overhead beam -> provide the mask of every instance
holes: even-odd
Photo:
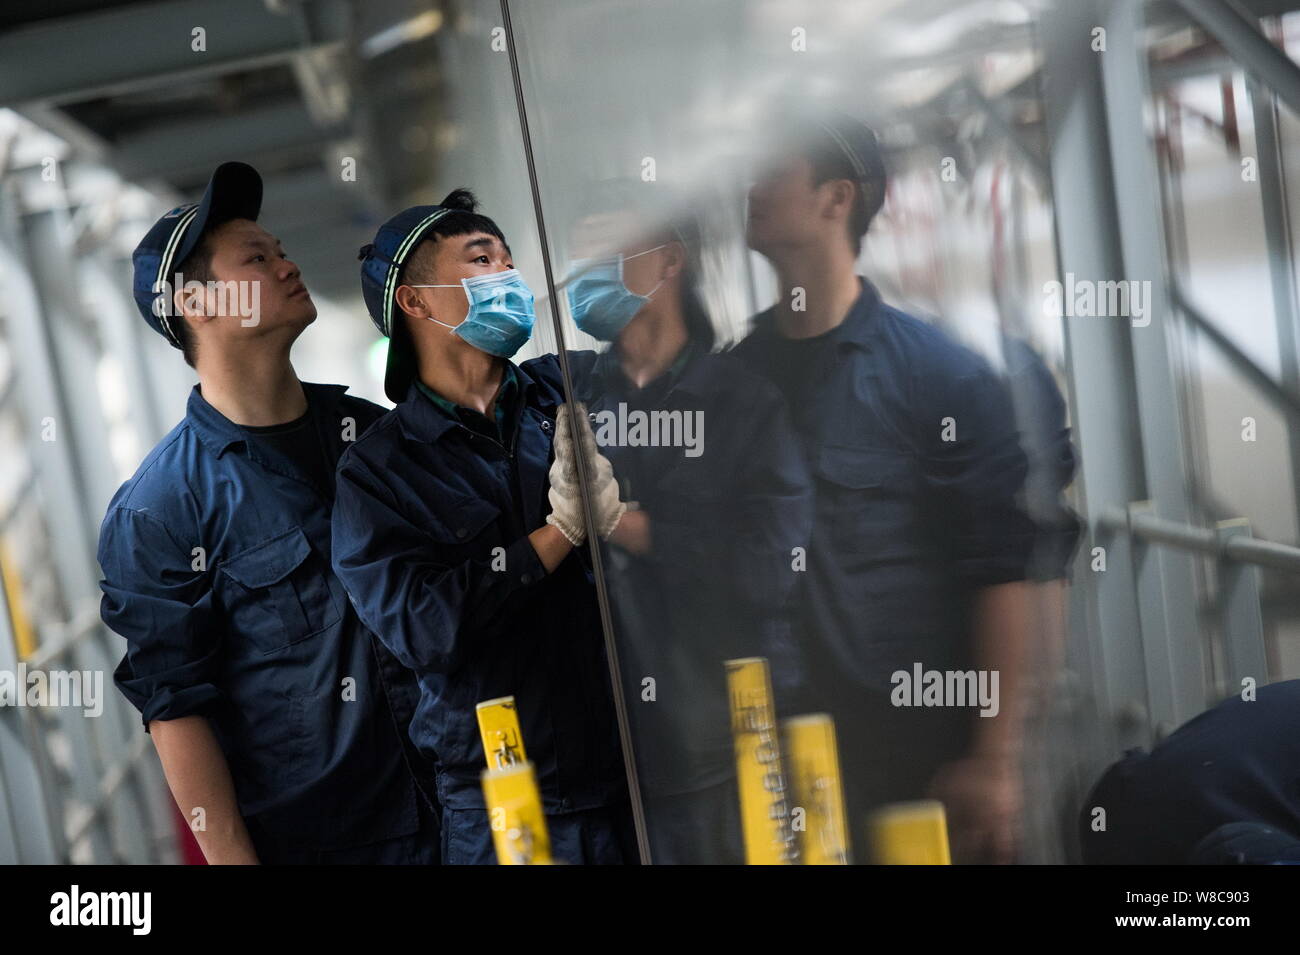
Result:
[[[1288,105],[1292,111],[1300,115],[1300,68],[1259,30],[1258,24],[1251,13],[1233,0],[1176,0],[1186,13],[1220,43],[1232,58],[1240,63],[1241,68],[1258,79]]]
[[[113,163],[124,178],[138,180],[153,177],[164,177],[209,167],[227,159],[246,159],[290,149],[317,145],[347,135],[348,129],[340,127],[322,129],[313,122],[299,100],[286,101],[254,110],[221,116],[190,119],[158,125],[119,141]]]
[[[1300,0],[1242,0],[1240,6],[1256,18],[1282,15],[1300,8]],[[1147,22],[1153,26],[1165,27],[1180,20],[1183,15],[1178,9],[1179,0],[1156,0],[1147,7]]]
[[[359,216],[366,213],[366,199],[357,182],[344,182],[338,172],[331,174],[327,165],[323,162],[294,171],[263,175],[264,187],[263,216],[269,216],[273,213],[280,218],[309,221],[320,217],[320,210],[342,209]]]
[[[0,107],[37,102],[57,105],[145,88],[156,88],[203,75],[283,61],[312,47],[342,41],[341,18],[334,13],[337,0],[308,4],[313,19],[310,40],[293,17],[273,14],[262,0],[166,0],[162,2],[126,5],[95,13],[44,20],[0,35]],[[194,31],[201,27],[204,32],[204,50],[195,50]]]

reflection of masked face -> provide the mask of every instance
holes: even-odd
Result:
[[[630,256],[620,254],[599,259],[577,260],[572,263],[571,272],[574,276],[567,285],[567,297],[573,319],[578,328],[598,340],[612,342],[662,285],[662,280],[644,296],[629,291],[623,280],[623,264],[625,260],[648,254],[665,247],[661,245]]]
[[[491,355],[510,358],[529,340],[535,320],[534,296],[516,269],[462,279],[460,286],[464,287],[469,303],[469,309],[463,321],[457,325],[451,325],[433,318],[429,319],[447,328],[473,346]],[[455,288],[457,285],[410,285],[414,288]]]

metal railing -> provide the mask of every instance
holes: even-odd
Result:
[[[1294,573],[1300,573],[1300,548],[1251,536],[1248,525],[1242,520],[1224,521],[1215,529],[1194,527],[1163,519],[1147,513],[1112,509],[1099,516],[1099,523],[1110,530],[1127,530],[1136,537],[1149,542],[1163,544],[1201,553],[1223,560],[1263,566]],[[1243,527],[1245,533],[1223,534],[1224,527]]]
[[[1141,544],[1171,547],[1204,555],[1215,560],[1219,584],[1217,605],[1224,658],[1222,689],[1237,693],[1249,679],[1259,686],[1270,681],[1260,594],[1259,567],[1266,567],[1288,573],[1300,574],[1300,548],[1273,541],[1255,538],[1246,519],[1237,519],[1220,522],[1213,528],[1197,527],[1157,517],[1152,511],[1151,502],[1132,503],[1127,510],[1115,508],[1104,511],[1098,518],[1098,524],[1103,530],[1126,534]]]

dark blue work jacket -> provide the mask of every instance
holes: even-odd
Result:
[[[438,762],[438,796],[448,809],[483,808],[480,774],[487,765],[477,726],[476,703],[513,694],[528,758],[534,763],[546,813],[557,813],[596,807],[626,798],[626,783],[593,580],[576,550],[548,575],[526,537],[545,523],[555,413],[563,399],[558,359],[551,354],[515,367],[520,393],[507,445],[466,426],[411,385],[407,398],[372,427],[340,460],[334,524],[334,564],[364,622],[420,680],[421,700],[410,733],[422,752]]]
[[[792,601],[798,574],[796,548],[806,548],[812,520],[812,487],[784,402],[777,388],[730,355],[706,353],[692,346],[659,378],[638,389],[623,373],[616,350],[568,354],[576,393],[586,403],[602,453],[610,460],[624,500],[634,502],[649,518],[651,550],[642,555],[607,546],[604,565],[614,612],[621,670],[641,785],[652,795],[681,793],[717,784],[735,773],[724,660],[760,656],[769,660],[778,709],[785,718],[804,674],[791,629]],[[694,423],[691,445],[666,443],[688,434],[684,427],[669,426],[670,415]],[[635,437],[635,420],[654,422],[656,414],[662,423]],[[646,678],[654,679],[654,695],[644,692]]]
[[[1173,865],[1230,862],[1233,843],[1219,827],[1238,826],[1239,848],[1251,862],[1300,864],[1300,680],[1287,680],[1257,687],[1255,698],[1243,699],[1240,692],[1194,717],[1146,751],[1132,748],[1106,770],[1078,809],[1078,838],[1085,864],[1126,865]],[[1096,807],[1105,808],[1106,826],[1097,828]]]
[[[268,454],[205,400],[196,386],[189,399],[186,418],[154,448],[112,500],[101,528],[98,557],[103,571],[101,613],[106,624],[127,640],[127,652],[114,674],[117,686],[140,712],[144,724],[199,714],[207,716],[230,765],[238,801],[260,853],[275,845],[328,849],[355,846],[412,833],[417,829],[416,789],[403,755],[403,736],[388,696],[405,692],[399,684],[385,688],[375,642],[356,615],[331,568],[331,487],[318,487],[306,472]],[[345,386],[303,383],[311,415],[330,463],[383,412],[383,408],[345,394]]]
[[[805,632],[817,647],[822,665],[835,679],[888,693],[891,674],[919,662],[927,669],[966,669],[972,666],[970,631],[972,597],[982,587],[1024,579],[1035,531],[1021,501],[1027,466],[1008,390],[984,360],[931,325],[884,304],[867,282],[844,322],[825,334],[805,339],[788,339],[778,333],[770,310],[757,316],[753,332],[732,351],[783,389],[813,477],[817,504],[800,604]]]

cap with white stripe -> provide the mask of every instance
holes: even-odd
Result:
[[[133,294],[137,305],[146,322],[176,348],[182,347],[174,325],[178,319],[174,310],[175,271],[196,248],[204,233],[219,224],[234,219],[256,220],[260,210],[263,189],[261,177],[253,167],[241,162],[226,162],[215,170],[200,202],[176,207],[161,217],[143,238],[133,253]]]

